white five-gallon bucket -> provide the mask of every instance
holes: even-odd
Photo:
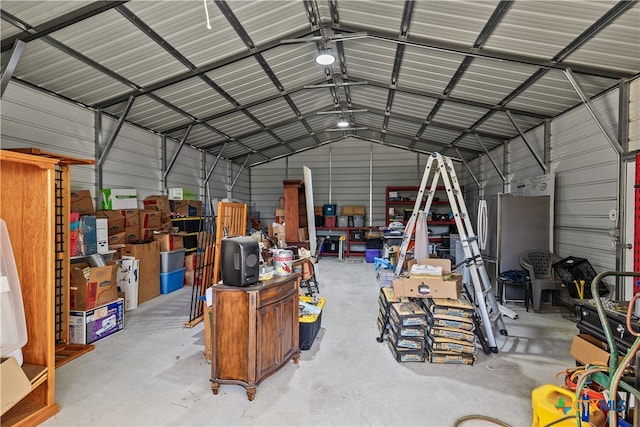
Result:
[[[282,250],[275,254],[273,258],[274,262],[275,271],[275,275],[281,276],[285,276],[292,273],[293,252],[289,250]]]

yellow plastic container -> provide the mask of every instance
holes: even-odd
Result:
[[[532,427],[541,427],[546,426],[558,420],[567,416],[573,416],[564,421],[553,424],[556,427],[576,427],[576,410],[577,406],[575,400],[575,393],[563,388],[550,384],[546,384],[537,388],[532,391],[532,396],[533,416]],[[592,425],[599,426],[605,426],[605,416],[596,405],[592,404],[589,407],[589,422],[584,421],[582,424],[586,426]]]

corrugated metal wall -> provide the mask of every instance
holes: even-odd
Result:
[[[428,157],[393,147],[352,138],[342,140],[277,161],[251,168],[251,188],[252,200],[264,220],[273,221],[275,210],[278,206],[283,187],[282,181],[286,179],[302,179],[302,166],[308,166],[312,172],[314,191],[314,203],[317,207],[327,203],[338,204],[338,214],[342,205],[365,205],[367,214],[365,221],[366,225],[380,226],[385,225],[386,193],[386,186],[419,186]]]
[[[95,159],[95,131],[96,121],[94,113],[82,107],[15,82],[10,82],[2,100],[2,119],[1,126],[2,148],[18,148],[31,147],[80,158]],[[103,166],[103,188],[137,188],[139,201],[152,194],[162,194],[163,164],[167,166],[180,145],[177,141],[166,139],[166,154],[163,159],[162,140],[160,136],[126,123],[122,128]],[[204,196],[204,167],[208,172],[216,159],[208,154],[204,164],[202,152],[185,145],[180,152],[167,178],[167,187],[182,187],[194,189],[201,200]],[[212,197],[234,197],[248,202],[250,198],[249,171],[244,169],[238,178],[233,191],[229,194],[226,187],[236,176],[240,168],[236,165],[232,167],[225,161],[220,161],[209,180]],[[95,168],[91,166],[74,166],[72,170],[72,190],[90,189],[95,200]],[[103,114],[101,123],[103,141],[108,141],[117,125],[117,120]]]
[[[540,159],[549,164],[549,173],[555,173],[554,223],[554,252],[561,257],[574,256],[588,259],[597,271],[616,269],[616,252],[612,247],[608,230],[616,225],[608,219],[609,211],[617,207],[618,184],[617,180],[618,174],[617,154],[604,137],[585,107],[577,107],[551,121],[548,160],[545,154],[544,137],[546,128],[542,125],[527,133],[525,137]],[[508,142],[506,149],[507,164],[504,163],[505,150],[501,148],[489,153],[503,171],[509,184],[524,178],[545,174],[520,137]],[[502,191],[501,181],[485,154],[468,165],[485,189],[485,197]],[[617,130],[619,103],[619,90],[613,90],[593,100],[593,104],[615,136]],[[466,192],[467,204],[477,206],[477,200],[472,192]],[[465,169],[464,182],[467,187],[476,185]],[[512,189],[508,184],[503,192],[508,192]],[[475,215],[472,219],[476,227]]]

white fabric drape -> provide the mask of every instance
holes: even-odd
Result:
[[[427,214],[423,211],[419,211],[417,217],[416,225],[415,230],[415,237],[414,256],[416,260],[424,259],[429,257],[429,253],[428,249],[429,243],[428,237],[427,218]]]

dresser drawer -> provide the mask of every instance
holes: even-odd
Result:
[[[297,292],[297,280],[294,279],[260,290],[258,298],[258,307],[266,305],[279,300],[293,292]]]

